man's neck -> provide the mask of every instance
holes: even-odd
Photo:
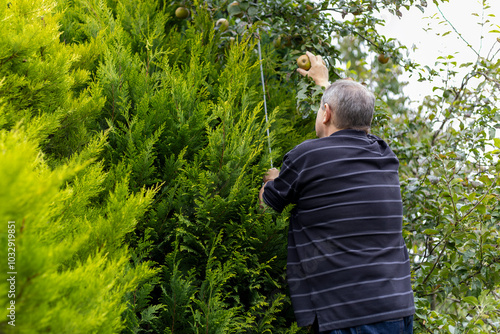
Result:
[[[338,131],[342,130],[344,129],[340,129],[335,126],[336,125],[330,124],[330,127],[329,125],[325,132],[325,137],[327,137]]]

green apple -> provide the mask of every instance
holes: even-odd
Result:
[[[311,64],[310,60],[308,56],[304,54],[305,55],[301,55],[297,60],[297,63],[298,67],[305,70],[309,70],[311,68]]]
[[[390,59],[391,58],[382,53],[378,55],[378,61],[382,64],[386,64]]]
[[[185,19],[189,17],[190,13],[188,9],[184,7],[178,7],[175,12],[175,16],[180,19]]]
[[[223,18],[220,19],[216,21],[216,27],[219,27],[219,30],[222,32],[226,31],[229,25],[229,21],[227,19]]]

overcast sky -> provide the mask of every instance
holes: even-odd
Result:
[[[475,62],[477,58],[475,51],[486,57],[492,46],[500,35],[499,33],[487,33],[492,30],[500,30],[500,0],[487,0],[491,7],[483,12],[482,1],[474,0],[451,0],[447,3],[439,4],[440,13],[433,1],[427,0],[428,6],[424,13],[414,7],[409,11],[404,10],[402,19],[387,13],[381,15],[388,23],[380,31],[387,36],[396,38],[410,49],[415,46],[416,50],[411,53],[410,57],[420,64],[427,65],[433,67],[439,56],[453,55],[458,63]],[[433,83],[417,83],[418,75],[408,79],[411,84],[407,92],[414,99],[421,99],[422,95],[431,94]],[[462,35],[463,40],[449,24],[444,22],[443,15],[448,19],[457,31]],[[488,19],[490,22],[481,27],[480,23]],[[443,37],[435,34],[445,34],[448,30],[452,32]],[[498,41],[495,45],[495,51],[500,48]],[[467,46],[468,42],[474,50]],[[442,84],[436,81],[436,85]],[[478,16],[471,14],[475,12]]]

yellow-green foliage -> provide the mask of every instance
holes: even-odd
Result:
[[[0,94],[4,102],[4,107],[0,114],[0,127],[10,129],[20,122],[28,122],[36,118],[40,129],[37,134],[41,139],[50,138],[41,142],[47,152],[58,158],[66,157],[80,150],[92,136],[91,131],[96,129],[95,120],[99,117],[104,101],[97,86],[89,84],[93,67],[88,62],[94,60],[89,54],[99,55],[97,43],[89,43],[76,46],[60,42],[59,22],[62,16],[58,13],[55,1],[11,1],[1,0],[0,5],[0,89]]]
[[[258,185],[269,161],[259,68],[255,39],[248,36],[237,41],[222,40],[205,3],[198,2],[191,21],[178,22],[170,11],[170,7],[153,0],[138,2],[134,0],[112,1],[84,0],[49,2],[0,0],[0,29],[9,33],[0,37],[0,244],[3,255],[7,244],[7,221],[16,221],[16,328],[8,324],[9,286],[2,271],[0,285],[0,330],[24,333],[132,333],[140,331],[186,333],[271,332],[278,322],[288,327],[278,315],[287,304],[282,280],[286,233],[285,219],[274,222],[271,215],[256,210]],[[272,121],[281,102],[270,100]],[[154,277],[153,261],[162,274]]]
[[[100,47],[95,41],[78,45],[67,45],[60,42],[59,22],[61,15],[56,13],[56,3],[52,1],[0,1],[0,118],[0,246],[3,262],[0,277],[0,332],[25,333],[117,333],[124,327],[123,314],[127,307],[126,295],[155,274],[148,262],[131,262],[132,255],[124,241],[151,205],[155,190],[139,188],[133,194],[129,190],[129,174],[116,172],[110,177],[99,158],[107,140],[97,121],[104,103],[100,87],[90,82],[90,72],[96,68],[90,55]],[[15,267],[7,269],[8,221],[15,221]],[[7,272],[15,272],[15,287],[14,296],[8,292]],[[7,317],[11,301],[15,301],[15,323]]]
[[[2,223],[1,245],[2,255],[7,247],[6,227],[8,221],[16,221],[16,297],[16,328],[7,325],[7,306],[12,298],[6,298],[8,288],[4,269],[0,283],[1,329],[22,333],[35,333],[48,331],[55,333],[116,333],[122,326],[121,315],[126,308],[123,298],[125,293],[134,289],[142,281],[155,273],[145,264],[132,268],[129,262],[130,255],[123,245],[123,237],[134,228],[137,220],[147,208],[154,193],[150,191],[128,194],[126,178],[111,194],[103,196],[104,205],[95,205],[93,200],[102,190],[101,185],[105,177],[100,164],[92,163],[83,157],[97,154],[104,142],[104,138],[95,141],[79,156],[75,156],[66,164],[52,171],[46,164],[35,141],[29,140],[23,130],[15,129],[8,132],[4,130],[0,132],[0,216]]]
[[[0,28],[1,32],[0,37],[0,75],[4,78],[0,93],[6,100],[6,112],[8,124],[12,125],[24,118],[28,118],[41,113],[51,113],[56,112],[66,104],[67,94],[63,93],[70,89],[73,80],[68,74],[73,55],[59,45],[58,15],[51,15],[56,2],[45,1],[39,4],[35,1],[1,1],[0,8]]]

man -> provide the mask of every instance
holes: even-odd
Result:
[[[383,140],[369,133],[374,111],[375,96],[361,84],[347,80],[340,80],[328,85],[328,72],[320,56],[307,53],[311,61],[310,71],[299,70],[300,74],[310,76],[318,84],[326,87],[317,115],[315,127],[318,139],[308,140],[298,145],[284,156],[281,172],[274,168],[267,172],[259,197],[267,205],[280,212],[289,204],[295,204],[291,214],[288,242],[287,280],[298,326],[314,326],[319,333],[412,333],[414,306],[408,253],[402,235],[402,204],[398,173],[399,160]]]

